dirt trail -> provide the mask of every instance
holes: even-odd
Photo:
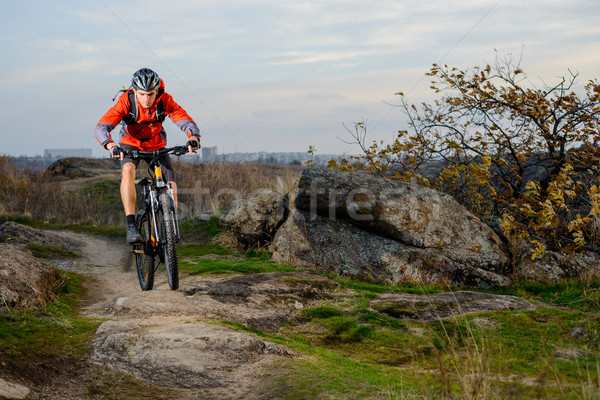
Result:
[[[107,369],[128,374],[161,390],[168,390],[177,399],[256,399],[279,398],[272,393],[281,393],[280,383],[286,368],[280,368],[275,373],[273,367],[299,356],[285,348],[232,329],[213,323],[218,320],[238,322],[267,331],[275,331],[300,309],[335,289],[336,284],[321,276],[298,273],[261,274],[227,277],[207,277],[180,274],[180,289],[174,292],[169,289],[164,268],[157,271],[154,290],[146,292],[140,290],[135,269],[135,260],[124,241],[67,232],[57,232],[61,237],[83,243],[78,251],[83,255],[80,259],[55,261],[58,267],[89,276],[86,285],[88,294],[83,304],[83,314],[89,317],[105,320],[94,336],[94,350],[85,365],[78,367],[77,377],[54,383],[40,390],[35,398],[56,399],[105,398],[89,396],[89,388]]]

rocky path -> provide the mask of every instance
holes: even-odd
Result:
[[[180,289],[176,291],[169,290],[164,269],[157,271],[154,291],[142,292],[138,285],[134,260],[127,245],[121,241],[66,232],[58,232],[63,238],[80,242],[81,259],[55,261],[60,268],[89,276],[86,286],[88,293],[82,312],[89,317],[105,320],[96,332],[93,342],[93,351],[86,366],[89,375],[107,367],[130,375],[156,387],[173,391],[173,398],[188,399],[251,399],[274,398],[269,393],[280,377],[270,366],[298,356],[285,348],[217,323],[225,321],[237,322],[266,331],[275,331],[305,305],[335,289],[336,283],[320,276],[298,273],[278,273],[225,277],[206,277],[181,274]],[[57,399],[85,398],[86,384],[90,376],[48,386],[38,398]]]

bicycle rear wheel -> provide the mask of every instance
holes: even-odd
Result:
[[[133,246],[136,259],[136,267],[140,286],[143,291],[152,290],[154,282],[155,260],[153,256],[146,254],[149,249],[148,248],[152,231],[149,215],[146,213],[141,213],[137,215],[137,225],[141,236],[143,240],[142,244]]]
[[[179,285],[178,258],[176,248],[175,215],[175,211],[173,201],[167,193],[162,193],[158,196],[159,202],[159,206],[157,220],[161,224],[162,242],[162,254],[166,268],[168,281],[170,289],[174,290],[178,289]]]

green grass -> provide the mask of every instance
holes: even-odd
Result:
[[[229,255],[233,254],[231,250],[227,249],[220,245],[211,243],[207,243],[205,244],[186,244],[177,246],[177,250],[180,258],[197,259],[207,255]]]
[[[514,295],[532,300],[535,300],[558,306],[565,306],[579,310],[589,312],[597,312],[600,308],[600,280],[591,281],[579,280],[571,280],[554,283],[546,284],[538,282],[526,281],[515,281],[514,285],[510,288],[496,293],[504,293]]]
[[[380,317],[365,318],[365,311],[349,308],[347,304],[335,305],[331,303],[303,310],[300,324],[290,324],[275,335],[253,330],[239,324],[228,325],[290,348],[311,358],[309,362],[302,360],[295,360],[287,365],[289,375],[285,378],[287,389],[285,398],[358,398],[373,396],[377,393],[387,393],[388,398],[403,398],[417,394],[426,398],[470,398],[469,393],[479,390],[479,399],[582,398],[584,392],[598,390],[598,343],[583,342],[568,335],[571,327],[584,323],[591,332],[598,332],[600,321],[586,321],[588,315],[577,312],[544,309],[537,311],[484,313],[441,322],[430,323],[387,321]],[[557,346],[582,349],[586,352],[582,358],[569,360],[557,359],[552,355]],[[493,319],[499,328],[479,328],[471,321],[483,317]],[[541,318],[551,316],[551,322],[535,322],[536,318]],[[422,335],[413,333],[414,329],[422,330]],[[587,377],[591,377],[591,387]]]
[[[86,357],[90,349],[91,337],[99,325],[99,322],[80,317],[77,312],[78,307],[77,300],[83,295],[82,276],[62,271],[63,283],[57,290],[57,298],[53,303],[45,307],[26,311],[16,311],[0,314],[0,353],[11,362],[17,364],[28,358],[45,359],[55,357],[68,357],[79,358]]]
[[[413,394],[428,398],[525,399],[536,398],[593,399],[584,394],[600,390],[600,372],[597,368],[600,355],[600,316],[575,309],[541,308],[535,311],[511,311],[476,313],[436,322],[403,321],[372,311],[368,305],[375,291],[373,286],[350,283],[351,291],[301,311],[299,316],[275,334],[259,332],[238,324],[229,325],[286,346],[311,357],[311,362],[296,360],[288,365],[290,377],[286,377],[287,394],[281,398],[306,398],[377,397],[374,393],[386,393],[385,398],[410,398]],[[577,349],[582,357],[570,359],[555,358],[557,349]],[[590,336],[585,339],[574,337],[570,333],[577,327],[584,327]],[[478,325],[481,319],[488,321],[489,325]],[[434,292],[440,288],[428,288]]]
[[[107,180],[100,182],[96,183],[91,187],[81,190],[82,193],[91,196],[95,196],[103,202],[101,203],[116,205],[120,207],[122,203],[121,201],[120,188],[120,181],[112,180]]]
[[[47,245],[43,245],[36,243],[29,243],[27,246],[31,251],[34,257],[45,259],[64,258],[78,258],[82,256],[77,253],[61,247]]]
[[[180,229],[183,236],[200,231],[204,236],[211,237],[217,236],[221,231],[219,223],[219,216],[212,216],[209,221],[205,222],[194,218],[183,221],[180,221]]]
[[[426,286],[409,282],[401,284],[395,285],[368,282],[355,280],[353,279],[332,274],[326,274],[329,278],[339,283],[342,288],[354,290],[368,297],[376,297],[380,294],[385,293],[399,293],[422,294],[429,294],[447,292],[455,288],[449,288],[448,286],[434,285]]]
[[[180,260],[179,265],[181,271],[192,275],[211,274],[240,274],[274,272],[284,272],[301,271],[304,270],[287,264],[275,262],[271,260],[271,254],[267,252],[250,251],[241,253],[213,243],[207,243],[203,244],[191,244],[178,246],[178,252]]]
[[[306,356],[302,359],[295,358],[280,360],[273,370],[278,372],[277,382],[272,393],[275,398],[294,399],[321,398],[380,398],[381,394],[388,393],[393,396],[393,392],[415,393],[414,388],[418,387],[426,380],[431,380],[430,374],[415,374],[409,371],[401,371],[385,365],[358,361],[341,352],[324,347],[315,345],[301,335],[296,334],[289,337],[279,334],[271,334],[256,330],[239,323],[223,322],[222,325],[252,334],[277,344],[286,346],[296,352]]]

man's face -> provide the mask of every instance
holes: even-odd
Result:
[[[150,108],[156,99],[158,91],[159,90],[147,91],[138,90],[134,88],[134,91],[138,100],[142,106],[142,107],[146,109]]]

